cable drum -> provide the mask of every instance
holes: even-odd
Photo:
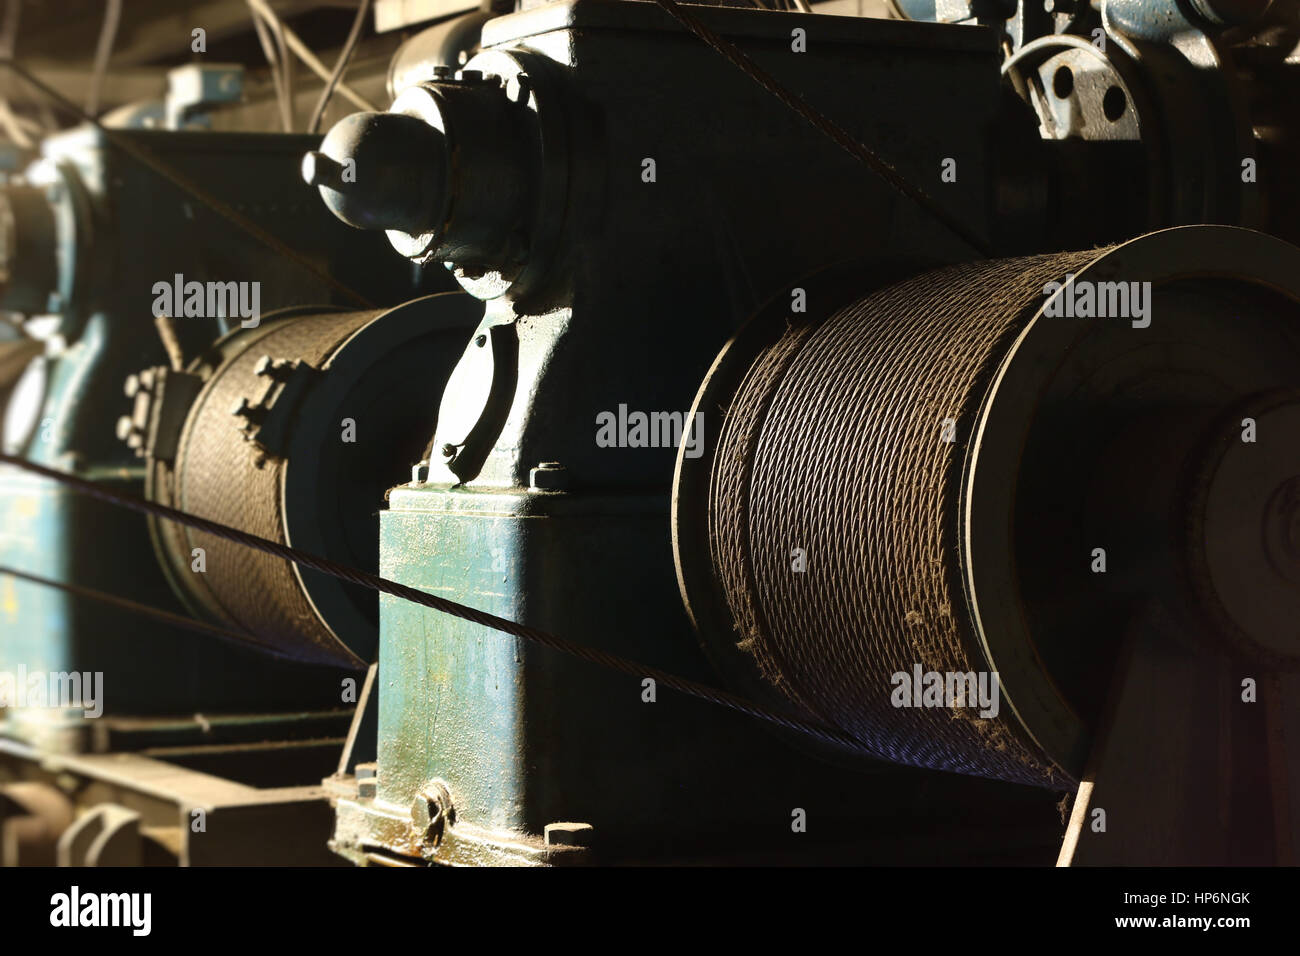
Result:
[[[679,455],[674,501],[674,542],[682,595],[705,647],[725,678],[756,698],[840,729],[860,743],[859,753],[900,763],[1045,786],[1070,786],[1082,772],[1097,699],[1104,693],[1132,597],[1149,583],[1126,564],[1109,575],[1090,575],[1087,555],[1099,537],[1121,557],[1147,549],[1132,566],[1159,567],[1159,599],[1196,622],[1213,582],[1189,580],[1180,476],[1204,469],[1202,433],[1227,410],[1294,379],[1294,341],[1265,333],[1286,311],[1262,289],[1295,286],[1296,249],[1246,230],[1198,227],[1153,234],[1120,247],[945,267],[818,313],[816,286],[808,288],[809,318],[788,314],[788,297],[759,314],[718,357],[694,404],[713,436],[697,460]],[[1151,281],[1157,323],[1148,328],[1122,317],[1067,318],[1044,315],[1044,304],[1100,279]],[[942,675],[945,699],[915,697],[918,673]],[[1107,451],[1121,434],[1125,449],[1170,446],[1160,462]],[[1102,479],[1127,482],[1093,504],[1088,490]],[[1120,501],[1167,522],[1121,538],[1143,524]],[[983,679],[984,703],[956,674]],[[1189,549],[1228,553],[1212,542]],[[1246,519],[1223,516],[1219,524],[1237,526]],[[1154,477],[1167,458],[1169,481]],[[1270,488],[1282,475],[1255,479]]]
[[[959,708],[893,707],[893,674],[904,674],[911,691],[915,666],[940,674],[990,671],[969,639],[972,630],[955,561],[959,543],[963,455],[982,397],[1007,345],[1041,301],[1044,284],[1096,257],[1089,253],[952,267],[870,295],[819,323],[798,324],[755,364],[729,408],[710,483],[710,552],[740,634],[739,646],[753,657],[760,672],[808,711],[863,740],[869,750],[903,763],[1038,783],[1052,775],[1051,764],[1013,732],[1003,716],[980,720],[978,700]],[[793,569],[801,551],[807,570]]]
[[[364,313],[347,313],[286,322],[258,337],[213,375],[191,414],[178,451],[174,490],[177,508],[221,520],[254,534],[284,542],[288,534],[280,489],[289,461],[268,456],[242,435],[232,410],[241,399],[255,400],[267,385],[253,370],[262,355],[291,356],[318,368],[340,343],[374,316]],[[294,637],[309,645],[313,657],[334,645],[336,638],[312,608],[290,564],[250,552],[210,535],[172,527],[183,563],[191,566],[186,589],[203,603],[211,616],[225,618],[254,633]],[[204,573],[193,573],[193,553],[204,549]]]
[[[481,314],[481,302],[456,292],[421,299],[387,311],[323,313],[311,310],[269,318],[259,329],[236,331],[190,365],[187,373],[204,381],[181,428],[174,455],[151,460],[147,494],[152,500],[353,566],[378,569],[377,517],[385,490],[409,477],[410,464],[425,457],[441,391]],[[199,616],[237,627],[273,653],[315,663],[355,666],[372,658],[377,638],[377,606],[372,592],[175,523],[150,519],[165,570],[181,597]],[[195,568],[196,549],[202,549],[202,571]]]

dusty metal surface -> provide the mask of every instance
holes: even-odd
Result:
[[[42,813],[48,825],[38,839],[29,839],[26,853],[35,856],[14,861],[22,865],[61,854],[64,865],[169,865],[192,866],[230,865],[256,859],[267,865],[336,865],[337,859],[324,849],[332,818],[326,793],[320,786],[255,786],[189,769],[174,761],[181,755],[116,754],[51,756],[11,741],[0,740],[0,791],[8,795],[15,788],[41,787],[44,793],[61,795],[65,803]],[[15,808],[12,804],[0,814],[0,829],[21,825],[39,811],[27,802]],[[116,827],[118,845],[92,849],[90,844]]]

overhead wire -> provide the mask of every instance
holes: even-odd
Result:
[[[329,81],[330,72],[288,25],[283,22],[264,0],[246,0],[249,4],[265,16],[280,23],[287,46],[323,81]],[[337,93],[347,99],[360,109],[373,112],[380,110],[378,106],[363,97],[341,80],[337,85]]]
[[[253,5],[249,3],[252,24],[265,58],[267,61],[279,111],[282,131],[292,132],[292,117],[289,111],[281,68],[280,57],[270,32],[262,16]]]
[[[24,149],[32,148],[34,141],[28,134],[29,127],[21,121],[17,114],[13,111],[7,97],[0,96],[0,126],[17,147]],[[12,57],[16,46],[16,39],[21,16],[21,0],[7,0],[3,20],[0,24],[0,57]],[[33,124],[39,130],[39,124]]]
[[[282,18],[273,15],[268,24],[274,36],[281,66],[284,102],[287,119],[286,132],[294,132],[296,125],[296,112],[294,98],[294,63],[286,39],[286,28]]]
[[[97,45],[86,102],[85,112],[93,116],[98,115],[108,66],[120,23],[123,5],[122,0],[106,0],[105,12]]]
[[[365,18],[371,8],[371,0],[360,0],[356,17],[333,69],[317,102],[307,128],[307,133],[316,134],[336,87],[340,82],[359,41]]]

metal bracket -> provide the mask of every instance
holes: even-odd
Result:
[[[246,397],[241,398],[232,409],[232,414],[241,420],[238,426],[246,440],[254,442],[266,455],[279,458],[286,457],[292,424],[296,410],[313,382],[319,377],[319,371],[307,363],[299,360],[276,360],[264,355],[253,369],[256,375],[270,379],[262,398],[253,404]]]

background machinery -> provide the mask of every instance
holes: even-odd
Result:
[[[13,707],[3,715],[0,811],[8,862],[344,860],[363,865],[762,862],[1291,863],[1300,812],[1300,720],[1295,701],[1297,363],[1300,5],[1286,0],[919,0],[688,4],[665,0],[582,0],[475,9],[381,0],[296,26],[305,35],[349,36],[333,70],[294,93],[293,13],[252,0],[239,70],[192,49],[163,94],[41,139],[38,158],[16,164],[3,194],[7,395],[0,551],[0,671],[103,672],[105,714]],[[182,306],[186,283],[259,282],[262,313],[253,324]],[[152,502],[148,517],[22,465],[26,461]],[[171,517],[165,508],[266,539],[269,553]],[[50,581],[134,601],[114,612]],[[168,28],[183,51],[192,30],[141,21],[135,43]],[[43,120],[21,104],[1,104],[21,133]],[[277,545],[322,558],[315,566],[285,560]]]

